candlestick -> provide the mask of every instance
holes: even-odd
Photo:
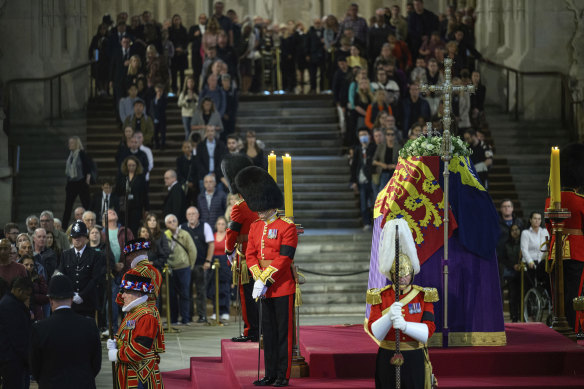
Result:
[[[560,171],[560,152],[558,147],[552,147],[551,153],[550,172],[550,207],[556,209],[561,208],[561,194]]]
[[[275,182],[277,182],[277,178],[276,161],[276,156],[273,151],[268,155],[268,171],[269,175],[273,178]]]
[[[293,209],[292,186],[292,177],[291,158],[289,154],[282,157],[283,162],[284,184],[285,215],[287,217],[293,217]]]

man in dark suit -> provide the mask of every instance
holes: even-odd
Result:
[[[49,294],[51,308],[53,313],[48,319],[35,323],[32,328],[31,341],[29,357],[32,375],[38,383],[40,389],[49,388],[71,389],[75,388],[95,388],[95,378],[101,367],[101,345],[95,321],[75,313],[71,308],[74,294],[71,280],[63,275],[56,275],[51,281],[49,287]]]
[[[110,85],[113,89],[114,105],[117,112],[118,109],[119,101],[125,94],[123,85],[128,68],[131,55],[130,50],[130,36],[124,35],[121,39],[121,45],[113,49],[110,61],[109,77]]]
[[[70,235],[72,239],[73,247],[63,252],[59,271],[71,279],[74,291],[73,302],[73,310],[78,313],[87,317],[94,318],[97,304],[97,297],[96,288],[99,281],[104,275],[104,261],[100,254],[88,246],[88,233],[86,225],[81,221],[76,221],[73,225]]]
[[[186,221],[185,213],[186,211],[186,198],[182,187],[178,181],[176,172],[173,170],[167,170],[164,175],[164,182],[168,192],[164,201],[163,208],[163,215],[173,214],[177,216],[180,224]]]
[[[96,223],[99,225],[103,225],[103,214],[107,209],[112,208],[119,214],[119,199],[118,195],[112,192],[114,182],[110,177],[100,179],[101,188],[102,190],[94,195],[93,199],[92,199],[90,208],[96,215]]]
[[[227,151],[224,143],[215,137],[216,131],[212,125],[205,129],[205,138],[197,146],[197,165],[199,168],[199,186],[201,190],[203,186],[203,177],[209,174],[214,174],[219,188],[224,191],[228,188],[228,184],[224,177],[220,167],[223,158]]]
[[[324,40],[324,30],[321,19],[315,18],[313,22],[314,24],[309,30],[306,37],[306,59],[308,63],[310,80],[310,93],[316,93],[317,75],[317,70],[320,70],[320,90],[324,90],[324,81],[325,77],[324,66],[325,62],[324,59],[325,55]]]
[[[27,355],[29,344],[30,324],[31,316],[27,305],[33,290],[32,281],[27,277],[19,277],[14,279],[11,289],[0,301],[0,377],[3,384],[2,388],[25,388],[28,360]]]
[[[207,17],[205,13],[200,14],[198,18],[199,24],[191,26],[188,33],[189,39],[192,43],[192,51],[193,55],[191,57],[193,71],[193,75],[195,83],[195,90],[199,90],[199,79],[202,71],[202,67],[203,63],[200,53],[202,41],[202,37],[204,33],[207,22]]]

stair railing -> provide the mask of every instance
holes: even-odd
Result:
[[[506,79],[506,89],[505,112],[513,114],[514,120],[519,120],[519,115],[523,108],[523,102],[520,96],[520,92],[525,78],[530,77],[551,77],[559,79],[561,91],[561,96],[558,107],[560,114],[562,126],[569,129],[570,137],[574,140],[578,138],[578,121],[575,114],[576,106],[584,104],[584,100],[575,101],[570,90],[570,77],[562,72],[554,71],[524,71],[491,61],[485,58],[478,60],[481,64],[495,68],[505,73]],[[515,103],[511,113],[511,100],[513,95],[510,91],[511,83],[511,78],[513,78],[514,84],[514,97]]]
[[[11,109],[13,97],[12,95],[15,86],[27,83],[49,82],[49,113],[48,118],[52,126],[55,118],[63,118],[62,99],[62,78],[67,75],[77,71],[85,69],[96,61],[91,60],[58,73],[51,76],[32,78],[18,78],[7,81],[5,91],[5,103],[7,119],[7,130],[9,134],[10,128]],[[88,73],[88,77],[90,80],[90,88],[91,94],[93,97],[95,91]],[[56,99],[54,93],[54,81],[56,81],[57,94]],[[57,111],[54,115],[54,106],[57,105]],[[55,105],[55,100],[57,100]]]

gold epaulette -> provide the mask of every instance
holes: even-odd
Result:
[[[366,299],[366,303],[372,305],[380,304],[382,303],[381,294],[382,292],[391,287],[391,285],[389,285],[383,288],[374,288],[367,290]]]
[[[424,301],[427,302],[435,302],[439,301],[439,297],[438,292],[436,288],[423,287],[415,285],[412,285],[413,288],[420,291],[424,293]]]
[[[237,205],[238,205],[246,201],[243,199],[241,199],[239,200],[234,204]]]
[[[290,224],[294,224],[294,222],[290,219],[284,216],[281,216],[280,219]]]

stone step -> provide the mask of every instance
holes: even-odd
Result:
[[[326,266],[330,264],[333,269],[337,269],[335,262],[349,262],[353,265],[359,262],[367,261],[366,268],[368,267],[370,258],[371,242],[368,246],[348,247],[346,245],[332,246],[328,252],[318,252],[310,251],[312,256],[309,263],[306,268],[313,270],[320,268],[320,264]],[[301,264],[301,254],[307,249],[297,250],[298,263]],[[296,216],[299,221],[302,216]]]
[[[299,223],[307,229],[316,229],[339,228],[357,228],[362,227],[361,220],[360,218],[350,218],[336,219],[328,218],[330,219],[310,218],[299,218],[295,219],[297,223]]]
[[[336,124],[338,121],[338,117],[333,110],[332,114],[324,115],[302,115],[286,117],[282,117],[278,115],[266,116],[257,116],[241,117],[237,118],[237,126],[247,125],[251,125],[259,123],[266,124],[291,124],[295,125],[304,124],[315,124],[319,123]]]
[[[309,102],[301,100],[296,101],[292,100],[282,101],[240,101],[238,108],[239,111],[254,111],[257,109],[273,109],[271,110],[294,108],[302,108],[308,106],[312,108],[333,108],[333,101],[331,97],[324,99],[316,99]]]
[[[331,116],[336,113],[336,109],[329,107],[311,107],[313,106],[305,107],[289,107],[281,108],[276,111],[272,109],[259,108],[253,109],[243,109],[246,105],[240,105],[238,112],[238,120],[250,117],[257,117],[276,116],[281,118],[286,117],[295,117],[301,115],[310,115],[314,116],[323,115],[327,115]],[[336,116],[337,120],[338,116]]]
[[[362,314],[364,320],[365,316],[365,311],[366,307],[364,299],[361,303],[355,303],[341,304],[329,303],[324,305],[322,304],[305,304],[300,307],[300,315],[342,315]]]
[[[258,135],[265,131],[268,132],[288,132],[299,133],[315,131],[323,131],[338,132],[338,125],[334,123],[299,124],[298,125],[286,124],[274,124],[255,123],[251,124],[237,124],[236,127],[242,134],[249,130],[254,130]]]

